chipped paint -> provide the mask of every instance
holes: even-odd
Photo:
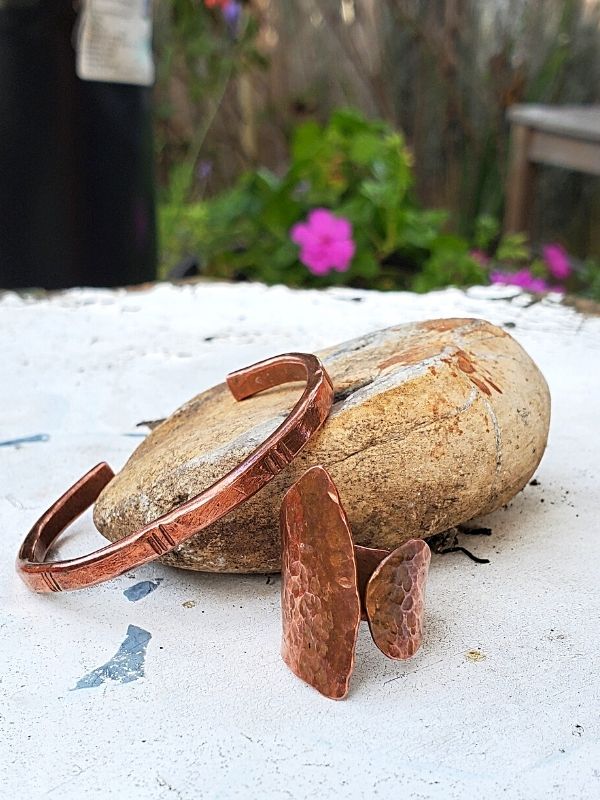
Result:
[[[149,632],[134,625],[128,625],[126,637],[113,657],[104,664],[88,673],[78,680],[72,690],[95,688],[108,681],[113,681],[119,683],[126,683],[134,681],[144,676],[146,648],[152,636]]]
[[[139,582],[129,587],[123,591],[124,596],[131,602],[136,602],[142,599],[157,589],[164,578],[157,578],[153,580],[147,580]]]
[[[0,442],[0,447],[19,447],[24,444],[43,442],[49,441],[50,437],[47,433],[42,433],[1,441]]]

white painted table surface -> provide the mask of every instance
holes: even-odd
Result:
[[[8,293],[0,298],[1,373],[0,438],[4,441],[47,433],[48,440],[0,447],[1,480],[0,639],[0,798],[147,798],[154,800],[205,798],[600,798],[600,438],[600,318],[584,317],[551,297],[529,306],[530,297],[505,288],[450,290],[422,296],[351,291],[295,292],[279,287],[216,284],[176,287],[167,284],[140,291],[77,290],[34,301]],[[149,564],[97,588],[51,596],[31,595],[12,570],[19,541],[42,511],[76,478],[101,459],[119,468],[140,440],[136,422],[163,417],[195,393],[223,379],[226,372],[277,352],[314,349],[398,322],[441,316],[475,316],[516,325],[511,331],[538,363],[552,388],[553,414],[549,446],[537,475],[539,481],[486,520],[494,536],[469,540],[468,545],[492,563],[478,566],[459,554],[434,557],[428,587],[426,638],[418,656],[404,663],[385,660],[362,628],[351,692],[344,702],[328,701],[295,678],[280,660],[279,578],[199,574]],[[126,683],[110,679],[95,688],[73,689],[82,677],[112,659],[131,624],[150,633],[143,677]],[[63,555],[82,553],[104,543],[87,516],[77,523],[59,551]],[[159,588],[135,603],[123,596],[128,586],[162,577]],[[485,657],[474,662],[465,655],[474,649]]]

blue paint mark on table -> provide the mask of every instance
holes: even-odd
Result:
[[[132,602],[136,602],[142,599],[158,588],[163,579],[164,578],[155,578],[157,579],[141,581],[124,590],[123,593],[128,600]]]
[[[45,433],[41,433],[8,440],[0,441],[0,447],[18,447],[24,444],[42,442],[47,442],[51,437]]]
[[[110,680],[120,683],[125,683],[134,681],[144,676],[145,656],[148,643],[152,637],[149,632],[134,625],[129,625],[126,636],[115,655],[109,661],[82,677],[73,688],[73,690],[97,687]]]

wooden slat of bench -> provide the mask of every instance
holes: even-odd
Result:
[[[600,175],[600,141],[596,143],[535,130],[531,134],[529,141],[528,159],[533,162],[556,166],[596,175]]]
[[[526,104],[512,106],[508,112],[508,118],[513,123],[551,134],[566,136],[571,138],[600,143],[600,106],[570,106],[556,107]]]

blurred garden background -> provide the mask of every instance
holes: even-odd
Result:
[[[506,230],[505,218],[510,146],[509,107],[519,104],[590,106],[600,103],[600,1],[584,0],[356,0],[159,0],[155,17],[156,85],[154,91],[154,131],[156,156],[160,277],[192,274],[302,286],[348,285],[381,289],[406,288],[421,291],[448,285],[506,282],[541,291],[553,288],[600,297],[600,178],[551,166],[539,166],[525,230]]]
[[[600,299],[600,0],[122,0],[0,0],[0,288],[139,285],[156,279],[203,278],[320,287],[331,285],[422,291],[452,285],[511,283],[536,292],[553,290]]]

